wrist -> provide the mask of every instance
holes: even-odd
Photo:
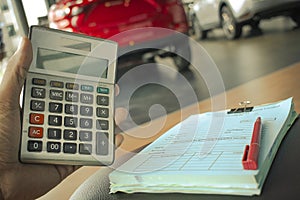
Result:
[[[1,170],[0,177],[0,200],[17,199],[13,196],[16,191],[17,190],[12,190],[14,183],[15,183],[14,178],[14,174],[13,170],[8,169],[5,167]]]

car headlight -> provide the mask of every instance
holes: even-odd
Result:
[[[61,9],[57,9],[55,12],[56,17],[61,18],[65,17],[66,16],[70,13],[70,8],[68,7],[64,7]]]
[[[199,11],[200,7],[199,4],[195,4],[193,7],[193,9],[195,12]]]
[[[83,12],[84,8],[82,7],[74,6],[72,9],[71,14],[72,16],[76,16]]]

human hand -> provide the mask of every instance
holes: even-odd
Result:
[[[29,164],[20,163],[18,157],[21,128],[21,112],[19,104],[19,98],[26,75],[32,60],[32,47],[30,42],[27,38],[23,38],[18,49],[8,62],[6,71],[0,86],[0,199],[31,199],[36,198],[44,194],[61,182],[65,178],[81,166]],[[123,109],[116,109],[116,124],[120,123],[125,116]],[[116,145],[118,146],[122,142],[123,138],[119,133],[116,137]]]

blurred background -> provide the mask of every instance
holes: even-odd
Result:
[[[29,27],[33,25],[39,25],[62,30],[80,33],[102,38],[112,39],[119,43],[119,52],[117,81],[126,75],[127,81],[121,85],[121,94],[116,100],[116,106],[124,106],[129,104],[129,111],[135,124],[143,123],[151,119],[176,110],[195,102],[210,97],[209,89],[204,78],[194,66],[190,64],[192,59],[198,59],[197,54],[190,45],[189,40],[193,40],[203,48],[207,55],[215,64],[221,76],[226,91],[238,85],[288,66],[300,61],[300,11],[300,1],[295,0],[273,1],[267,0],[263,1],[245,0],[238,1],[224,0],[132,0],[0,0],[0,58],[1,62],[0,79],[1,80],[7,61],[16,49],[21,36],[28,35]],[[142,80],[150,76],[155,77],[155,80],[163,80],[176,86],[176,93],[166,85],[151,83],[135,86]],[[173,69],[190,83],[186,85],[176,82],[179,78],[173,74],[163,73],[159,64],[165,65]],[[131,75],[132,69],[144,64],[151,64],[151,75],[148,70],[138,76]],[[180,104],[178,98],[189,96],[188,90],[191,86],[197,98]],[[164,112],[158,111],[153,113],[149,117],[149,109],[158,104],[164,108]],[[139,29],[148,27],[165,28],[159,32]],[[132,123],[128,122],[128,128],[132,127]],[[128,93],[133,94],[129,97],[124,97]],[[204,66],[209,70],[211,66]]]

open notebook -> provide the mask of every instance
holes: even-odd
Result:
[[[297,117],[297,113],[293,109],[292,97],[280,102],[253,107],[252,111],[228,114],[228,110],[193,115],[172,128],[140,152],[109,175],[111,186],[111,194],[119,191],[128,193],[141,192],[162,193],[169,192],[192,193],[221,194],[250,195],[259,195],[266,177],[279,146],[287,131]],[[242,159],[244,151],[246,145],[250,143],[252,136],[253,125],[258,116],[262,118],[262,128],[257,170],[244,170],[242,163]]]

